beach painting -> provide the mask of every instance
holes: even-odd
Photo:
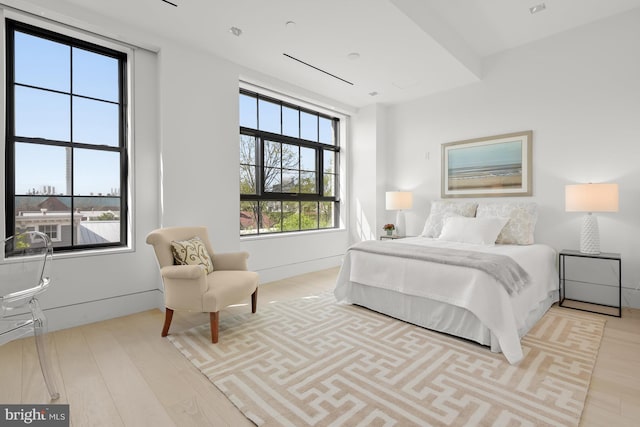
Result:
[[[442,145],[442,197],[485,197],[508,196],[532,196],[531,180],[532,176],[531,158],[532,148],[532,131],[514,133],[447,143]]]

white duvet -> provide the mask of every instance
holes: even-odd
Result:
[[[353,282],[435,300],[464,308],[473,313],[495,336],[506,359],[513,364],[521,360],[523,356],[518,330],[524,327],[528,314],[557,289],[556,251],[547,245],[537,244],[523,246],[511,245],[484,246],[442,241],[423,237],[415,237],[381,243],[386,245],[405,244],[435,246],[507,255],[521,265],[531,277],[531,283],[517,295],[509,296],[503,286],[485,272],[471,268],[433,263],[417,260],[357,251],[347,251],[334,292],[337,300],[349,302],[347,292],[349,282]]]

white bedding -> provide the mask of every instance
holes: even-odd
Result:
[[[348,292],[351,283],[355,283],[437,301],[463,308],[474,314],[497,339],[501,350],[510,363],[516,363],[523,358],[519,332],[527,327],[527,319],[532,311],[539,309],[541,303],[557,292],[558,279],[555,265],[556,253],[551,247],[542,244],[524,245],[502,245],[488,246],[449,242],[423,237],[416,237],[399,240],[380,242],[386,245],[402,244],[427,245],[500,254],[510,256],[524,268],[530,276],[531,284],[519,293],[510,297],[502,285],[489,275],[479,270],[457,266],[432,263],[414,259],[409,259],[351,250],[346,255],[338,279],[335,294],[337,300],[351,303]]]

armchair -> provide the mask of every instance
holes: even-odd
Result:
[[[152,245],[159,265],[164,286],[165,308],[165,320],[161,336],[167,336],[175,309],[196,312],[210,312],[210,318],[212,343],[218,343],[219,311],[225,307],[239,302],[251,296],[252,314],[257,311],[258,273],[247,271],[248,252],[222,253],[218,254],[213,251],[206,227],[170,227],[154,230],[147,235],[146,243]],[[192,243],[194,238],[199,239],[195,246],[184,252],[185,258],[179,261],[187,265],[176,265],[175,258],[180,258],[176,252],[185,249],[179,245],[186,242]]]

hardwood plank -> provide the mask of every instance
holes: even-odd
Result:
[[[82,426],[122,426],[123,423],[100,370],[95,361],[82,332],[79,327],[55,332],[54,336],[59,360],[60,371],[64,380],[67,399],[70,406],[70,418],[75,425]]]
[[[636,392],[635,394],[625,395],[621,397],[621,414],[626,418],[634,420],[640,420],[640,392]]]
[[[22,394],[21,401],[27,403],[41,404],[50,403],[66,403],[66,399],[64,387],[60,372],[53,334],[45,334],[45,338],[53,376],[61,398],[55,401],[51,401],[43,376],[39,360],[34,337],[29,336],[21,339],[23,348],[22,357]]]
[[[579,426],[588,427],[637,427],[637,421],[626,418],[621,415],[612,413],[601,409],[596,406],[586,406]]]
[[[117,408],[124,425],[131,426],[151,425],[156,426],[171,426],[175,425],[160,402],[149,388],[140,372],[111,332],[110,323],[113,319],[95,324],[80,327],[90,350]]]
[[[169,365],[167,369],[175,369],[179,374],[190,386],[198,397],[198,402],[203,402],[202,406],[205,411],[211,411],[224,422],[219,425],[240,426],[253,426],[235,406],[192,364],[176,350],[167,338],[151,339],[154,345],[154,350],[159,357],[163,357]],[[140,314],[135,323],[137,328],[148,338],[147,330],[157,327],[157,318],[162,314],[157,310],[153,310]],[[206,314],[203,319],[206,323]]]
[[[110,322],[110,326],[119,332],[116,337],[140,372],[151,389],[165,408],[175,423],[180,426],[217,425],[227,425],[226,421],[215,411],[215,405],[210,404],[194,391],[192,386],[178,368],[160,353],[169,344],[166,339],[156,336],[149,339],[148,327],[142,318],[150,316],[143,314],[130,316]]]
[[[21,403],[22,395],[22,373],[23,369],[22,362],[23,340],[15,340],[0,346],[0,375],[3,385],[0,389],[0,402],[7,404],[14,404]]]

